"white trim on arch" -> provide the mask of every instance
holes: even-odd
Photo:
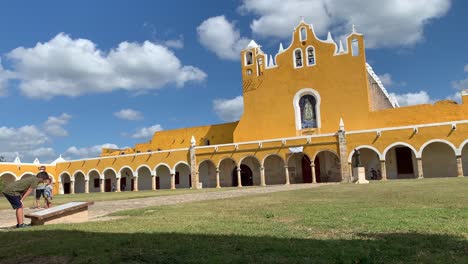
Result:
[[[58,183],[62,183],[62,176],[66,174],[70,177],[70,181],[72,181],[72,174],[70,172],[66,171],[63,171],[59,174],[58,179]]]
[[[197,168],[198,171],[199,169],[201,164],[205,162],[211,163],[214,167],[218,169],[216,166],[216,164],[210,159],[206,159],[202,160],[202,161],[198,163]]]
[[[172,171],[175,172],[176,172],[177,165],[178,166],[182,164],[187,165],[185,166],[189,167],[189,170],[191,170],[191,168],[189,164],[185,161],[181,161],[177,162],[174,166]]]
[[[100,176],[101,177],[99,178],[104,180],[105,179],[105,175],[106,171],[108,171],[109,170],[114,172],[116,178],[119,178],[120,174],[120,172],[117,172],[114,168],[110,167],[106,167],[108,168],[105,168]]]
[[[224,160],[229,160],[233,161],[236,166],[237,166],[237,160],[235,158],[231,157],[230,157],[224,156],[226,157],[221,158],[218,163],[217,166],[217,168],[220,168],[221,164]]]
[[[384,159],[382,160],[385,160],[387,152],[392,148],[396,146],[404,146],[410,148],[413,152],[413,153],[417,159],[421,158],[418,151],[411,145],[407,143],[403,142],[395,142],[387,147],[382,154],[382,155]]]
[[[365,148],[373,150],[378,156],[380,161],[385,160],[385,156],[382,155],[378,149],[372,146],[368,145],[360,145],[360,146],[355,148],[350,152],[348,160],[348,163],[350,163],[352,162],[352,158],[355,151],[353,150],[357,149],[360,150]]]
[[[339,160],[340,158],[339,154],[335,150],[329,149],[321,149],[314,153],[313,160],[312,158],[311,162],[314,162],[316,158],[320,153],[324,152],[328,152],[333,153]]]
[[[306,65],[309,66],[315,66],[317,63],[315,48],[313,45],[309,45],[306,49],[305,60],[306,58]],[[312,64],[309,63],[309,54],[308,52],[311,47],[313,49],[313,53],[314,63]]]
[[[75,178],[76,174],[81,173],[82,173],[85,179],[86,179],[86,175],[82,170],[78,170],[74,172],[72,176],[74,181],[75,181]]]
[[[464,147],[468,145],[468,139],[465,140],[465,141],[460,144],[459,151],[460,155],[462,155]]]
[[[101,172],[100,174],[99,170],[95,169],[91,169],[86,175],[85,173],[85,180],[88,180],[88,182],[90,178],[90,174],[93,172],[96,172],[98,176],[98,179],[104,179],[101,176]]]
[[[239,169],[241,164],[242,166],[242,162],[246,159],[250,157],[254,158],[258,162],[259,166],[262,166],[262,164],[260,160],[254,155],[248,155],[243,157],[239,160],[238,168],[239,166]]]
[[[269,154],[262,159],[264,160],[262,160],[260,165],[264,168],[264,166],[266,159],[272,156],[276,156],[280,158],[283,162],[285,164],[286,164],[284,158],[280,155],[276,153],[271,153]]]
[[[456,156],[460,156],[461,154],[462,153],[457,151],[459,151],[455,146],[454,144],[446,140],[440,139],[434,139],[426,142],[422,145],[419,151],[420,158],[421,156],[422,158],[422,154],[425,148],[429,145],[433,143],[442,143],[446,144],[451,147],[454,152],[454,153]]]
[[[164,163],[160,163],[156,165],[154,169],[154,170],[157,175],[157,169],[161,166],[167,167],[166,168],[170,171],[168,172],[172,173],[172,169],[171,168],[168,164]]]
[[[121,174],[124,169],[129,169],[132,173],[134,177],[136,173],[136,171],[134,171],[131,167],[126,165],[126,166],[121,167],[118,171],[118,174],[116,171],[116,175],[119,174]],[[103,171],[104,172],[106,169]]]
[[[154,171],[150,168],[151,167],[145,164],[141,164],[143,165],[138,166],[135,171],[138,175],[138,171],[142,168],[147,168],[150,172],[150,174],[153,174]]]
[[[296,130],[302,130],[301,121],[301,113],[300,109],[299,102],[302,96],[307,95],[311,95],[315,97],[316,101],[315,109],[316,111],[317,128],[321,128],[321,115],[320,110],[321,98],[319,93],[315,90],[311,88],[303,88],[296,93],[293,100],[293,105],[295,112]]]

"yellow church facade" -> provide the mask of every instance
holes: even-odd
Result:
[[[267,56],[253,40],[241,54],[241,63],[244,110],[241,119],[237,122],[156,132],[151,140],[123,150],[104,149],[100,157],[80,160],[57,160],[52,164],[47,164],[47,171],[53,176],[57,193],[78,193],[189,188],[216,188],[236,186],[260,186],[280,184],[339,182],[352,182],[356,180],[353,170],[359,159],[368,180],[380,180],[443,177],[462,177],[468,173],[468,91],[462,91],[462,104],[447,100],[429,104],[401,107],[389,95],[370,65],[366,62],[364,37],[354,30],[347,38],[345,44],[335,42],[329,34],[325,41],[317,38],[311,25],[302,22],[294,29],[290,47],[281,48],[275,56]],[[37,173],[38,162],[31,164],[17,162],[0,164],[0,177],[7,183]]]

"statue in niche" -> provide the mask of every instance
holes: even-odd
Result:
[[[316,103],[315,98],[311,95],[306,95],[301,98],[299,103],[301,112],[301,125],[302,129],[309,128],[316,128],[317,126],[316,113]]]
[[[309,99],[307,97],[305,100],[304,108],[304,112],[303,119],[307,121],[312,121],[314,119],[313,108],[313,107]]]

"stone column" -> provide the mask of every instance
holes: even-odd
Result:
[[[85,180],[85,193],[89,193],[89,180]]]
[[[133,191],[138,191],[138,178],[140,177],[133,177],[134,181],[133,182],[134,186],[133,187]]]
[[[220,173],[219,168],[216,168],[216,188],[221,188],[220,183]]]
[[[151,175],[151,190],[154,190],[152,191],[156,190],[156,175]]]
[[[418,179],[422,179],[424,178],[423,173],[423,169],[422,158],[417,158],[417,163],[418,175]]]
[[[340,129],[337,134],[338,135],[339,153],[342,181],[345,182],[352,182],[352,175],[350,171],[349,165],[347,161],[348,156],[347,143],[345,135],[345,131],[340,128]]]
[[[196,154],[196,150],[194,145],[192,145],[189,150],[190,154],[190,163],[191,179],[191,183],[192,189],[199,189],[199,175],[197,167]]]
[[[288,166],[286,166],[284,167],[285,171],[285,172],[286,183],[284,184],[289,185],[290,183],[290,179],[289,170]]]
[[[58,182],[59,186],[59,194],[64,194],[64,190],[63,185],[61,181]]]
[[[352,163],[348,163],[349,170],[349,174],[351,177],[352,181],[354,181],[353,171],[351,170],[353,170]]]
[[[116,178],[116,187],[115,191],[117,192],[121,192],[121,177],[117,177],[119,178]]]
[[[385,160],[381,160],[380,163],[380,167],[382,179],[380,180],[386,181],[387,179],[386,166],[386,162]]]
[[[176,189],[175,184],[175,173],[171,172],[170,176],[171,178],[171,188],[172,190]]]
[[[463,170],[462,156],[458,156],[456,157],[457,165],[458,173],[458,177],[464,177]]]
[[[311,162],[311,166],[310,164],[311,168],[312,178],[312,183],[315,183],[313,184],[317,183],[316,179],[315,164],[314,162]]]
[[[100,188],[100,192],[103,193],[105,191],[104,188],[104,179],[99,179]]]
[[[237,170],[237,175],[238,183],[237,187],[242,187],[241,178],[241,170],[239,167]]]
[[[70,181],[70,194],[75,194],[75,182],[74,181]]]
[[[265,176],[265,172],[264,167],[260,167],[260,179],[261,181],[260,185],[262,186],[266,186]]]

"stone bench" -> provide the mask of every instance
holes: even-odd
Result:
[[[94,204],[94,202],[71,202],[65,204],[46,209],[31,213],[25,215],[25,217],[31,219],[31,225],[43,225],[47,224],[70,223],[75,223],[84,222],[88,221],[88,206]]]

